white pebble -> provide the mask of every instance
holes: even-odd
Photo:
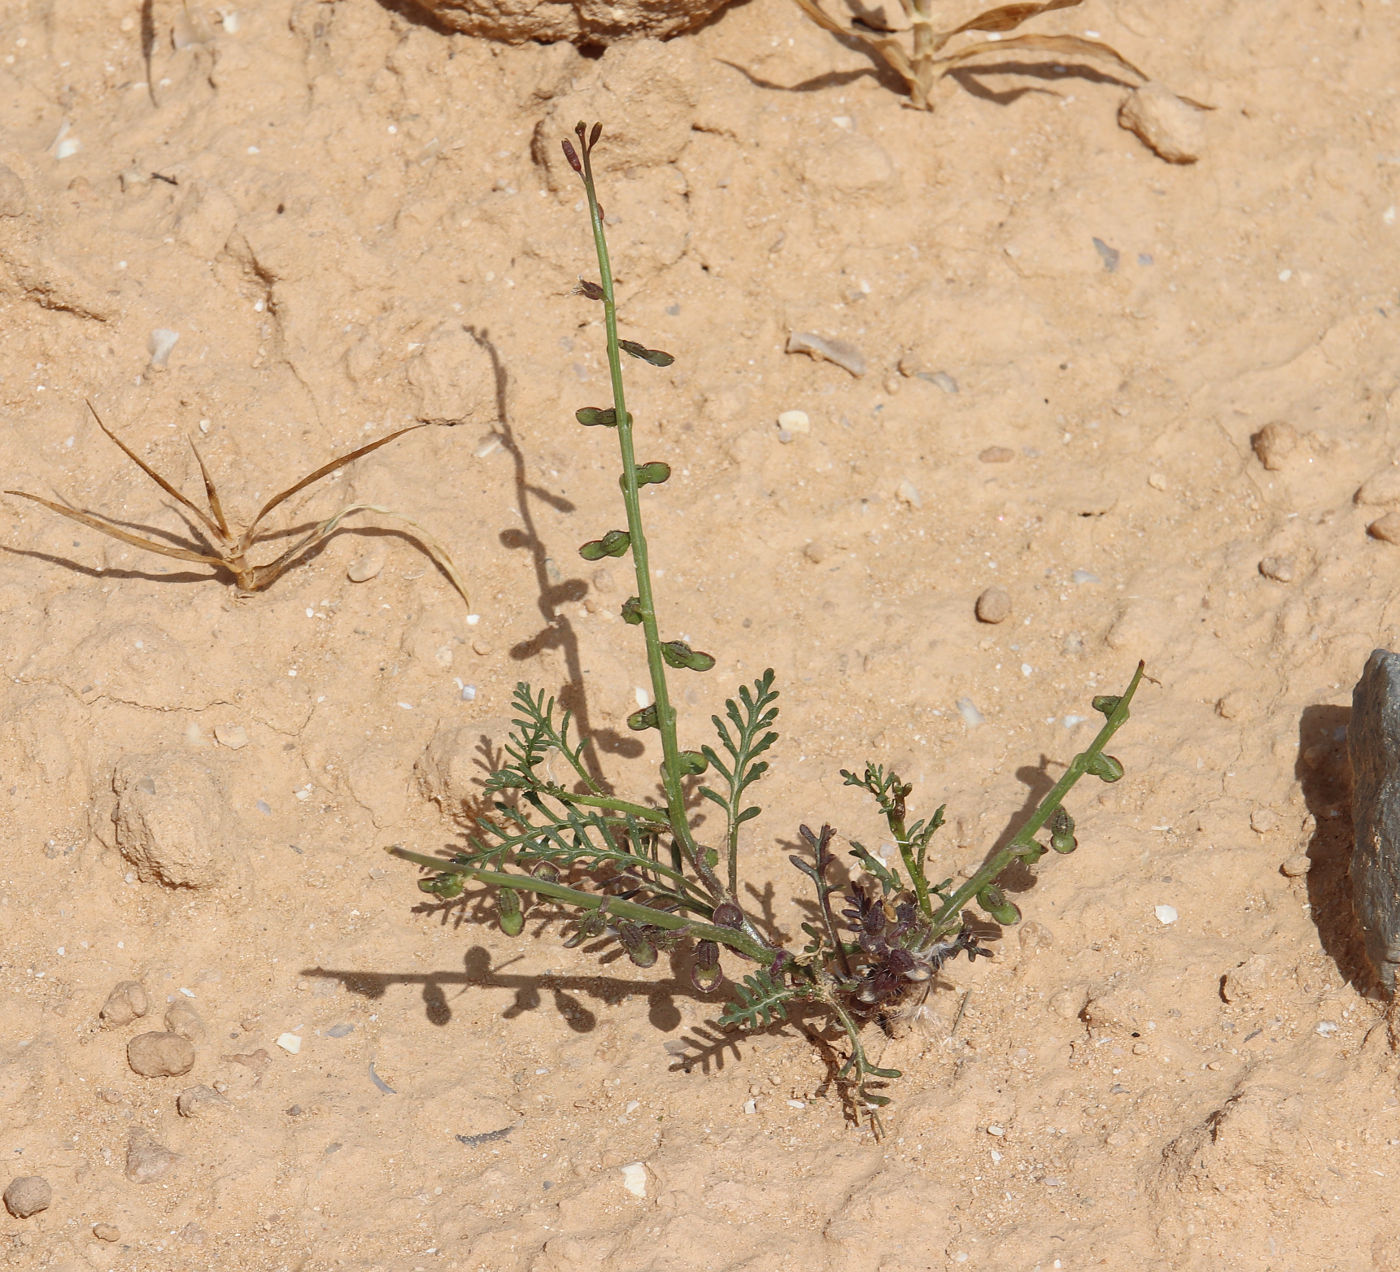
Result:
[[[983,723],[985,718],[972,701],[965,696],[959,698],[956,703],[957,709],[967,725],[971,727],[975,727]]]
[[[796,409],[782,411],[777,418],[777,425],[781,431],[793,435],[810,433],[811,424],[809,415],[804,411]]]
[[[647,1180],[645,1165],[641,1162],[632,1162],[619,1167],[623,1177],[623,1185],[627,1192],[639,1198],[646,1196]]]
[[[276,1040],[276,1045],[292,1055],[299,1053],[303,1040],[296,1034],[288,1032],[280,1035]]]
[[[1002,1125],[996,1124],[989,1124],[986,1129],[988,1134],[995,1137],[1002,1137],[1005,1133],[1005,1129]]]
[[[1331,1037],[1337,1032],[1338,1026],[1335,1022],[1329,1021],[1321,1021],[1316,1027],[1316,1033],[1323,1037]]]
[[[922,499],[917,487],[907,479],[900,482],[896,490],[896,498],[901,502],[913,508],[918,509],[922,507]]]
[[[152,370],[165,369],[171,353],[179,338],[179,332],[165,328],[156,328],[151,331],[148,340],[148,349],[151,355],[149,364]]]
[[[1071,580],[1076,584],[1086,584],[1097,583],[1101,581],[1097,575],[1090,571],[1085,569],[1075,569],[1071,575]]]
[[[1176,909],[1169,905],[1157,905],[1154,909],[1154,913],[1158,921],[1165,925],[1173,923],[1178,920],[1178,913]]]

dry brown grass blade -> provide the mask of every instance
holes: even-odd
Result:
[[[222,509],[215,485],[195,442],[191,437],[190,444],[202,476],[210,509],[226,540],[231,539],[232,535]]]
[[[223,558],[163,544],[131,533],[110,524],[94,515],[69,508],[50,500],[23,491],[5,490],[5,494],[21,497],[41,505],[63,516],[97,530],[109,536],[150,551],[178,559],[198,562],[226,568],[228,564]]]
[[[470,609],[470,600],[465,584],[450,556],[442,546],[416,522],[386,507],[364,504],[350,505],[321,523],[271,562],[245,570],[239,584],[249,591],[257,591],[269,586],[304,554],[335,532],[345,517],[358,512],[372,512],[378,515],[392,517],[410,527],[436,564],[442,569]]]
[[[214,536],[218,537],[220,532],[219,528],[205,511],[201,509],[147,464],[132,450],[106,425],[90,401],[84,401],[101,429],[123,452],[134,463],[163,490],[194,514],[198,519]]]
[[[1053,35],[1023,34],[1006,40],[981,42],[967,46],[937,59],[941,74],[946,74],[948,68],[974,57],[1020,49],[1067,54],[1107,60],[1144,83],[1149,79],[1146,73],[1130,62],[1110,46],[1101,42],[1070,35]]]
[[[243,550],[252,544],[257,526],[268,513],[289,497],[347,464],[381,447],[407,433],[428,425],[421,421],[391,433],[327,463],[299,481],[276,495],[263,506],[248,526],[243,536]]]
[[[843,25],[826,13],[812,0],[795,0],[799,7],[819,26],[841,36],[855,39],[876,51],[905,81],[910,90],[912,96],[918,87],[918,78],[907,54],[896,36],[875,36]]]
[[[934,48],[941,49],[953,36],[970,31],[999,32],[1013,29],[1038,14],[1054,10],[1076,7],[1084,0],[1045,0],[1039,3],[1015,3],[985,11],[952,30],[936,32]]]

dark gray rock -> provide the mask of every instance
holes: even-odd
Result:
[[[1372,652],[1353,694],[1353,711],[1347,737],[1354,778],[1353,815],[1355,838],[1351,870],[1354,908],[1365,938],[1367,953],[1384,987],[1394,993],[1400,957],[1400,655],[1379,648]]]

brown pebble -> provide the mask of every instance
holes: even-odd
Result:
[[[208,1085],[198,1085],[182,1091],[176,1099],[176,1108],[180,1116],[191,1118],[201,1118],[232,1110],[233,1104],[223,1094]]]
[[[1265,577],[1283,583],[1291,582],[1295,574],[1295,563],[1293,558],[1285,556],[1270,556],[1262,559],[1258,564],[1259,573]]]
[[[125,1174],[130,1181],[140,1184],[154,1181],[162,1177],[180,1160],[179,1156],[153,1139],[147,1131],[136,1127],[130,1132],[126,1157]]]
[[[1265,469],[1275,471],[1282,469],[1288,460],[1297,450],[1300,438],[1293,426],[1283,421],[1275,421],[1267,424],[1250,438],[1251,446],[1257,458]]]
[[[6,1208],[14,1218],[25,1219],[48,1208],[52,1201],[52,1188],[47,1180],[38,1176],[22,1176],[14,1178],[3,1193],[3,1200]]]
[[[1363,482],[1353,497],[1355,505],[1390,506],[1400,504],[1400,467],[1389,467],[1374,474]]]
[[[804,546],[803,555],[808,561],[814,564],[819,564],[826,560],[829,554],[829,547],[820,541],[811,541]]]
[[[1389,512],[1372,522],[1367,528],[1368,534],[1375,539],[1395,545],[1400,545],[1400,512]]]
[[[991,464],[1010,463],[1015,457],[1015,452],[1010,448],[1003,446],[992,446],[984,449],[979,453],[978,458],[980,462]]]
[[[1266,834],[1276,829],[1279,823],[1279,817],[1273,810],[1265,808],[1259,808],[1252,811],[1250,818],[1251,829],[1260,834]]]
[[[1310,871],[1312,863],[1307,854],[1299,853],[1290,856],[1281,863],[1280,870],[1286,877],[1295,878],[1304,876]]]
[[[148,996],[143,986],[135,980],[127,980],[117,983],[112,989],[99,1013],[99,1018],[103,1026],[108,1028],[123,1026],[146,1014],[149,1008]]]
[[[198,1012],[189,1003],[182,999],[177,999],[167,1010],[164,1017],[166,1028],[170,1033],[177,1034],[193,1043],[201,1042],[206,1032],[204,1023]]]
[[[1011,596],[1003,589],[998,587],[990,587],[983,591],[976,601],[975,612],[979,621],[990,624],[998,624],[1005,621],[1012,612]]]
[[[1196,161],[1204,149],[1205,139],[1203,112],[1184,101],[1162,85],[1150,81],[1128,93],[1121,104],[1118,116],[1120,126],[1133,132],[1160,157],[1171,163],[1191,163]]]
[[[150,1032],[133,1037],[127,1045],[128,1063],[132,1070],[142,1076],[153,1077],[176,1076],[186,1073],[192,1068],[195,1060],[195,1048],[187,1038],[172,1032]]]
[[[93,1225],[91,1230],[94,1237],[98,1240],[106,1242],[114,1242],[120,1238],[120,1228],[110,1223],[98,1222]]]

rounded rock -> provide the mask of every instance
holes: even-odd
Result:
[[[179,1035],[194,1044],[202,1041],[206,1031],[204,1023],[198,1012],[183,998],[172,1003],[165,1013],[164,1022],[168,1033]]]
[[[149,1008],[148,996],[143,986],[138,981],[127,980],[117,983],[112,989],[99,1013],[99,1018],[103,1026],[109,1028],[123,1026],[146,1014]]]
[[[976,616],[979,621],[989,624],[1000,624],[1010,617],[1012,610],[1011,598],[1003,588],[991,587],[984,590],[977,599],[975,605]]]
[[[1259,573],[1264,577],[1282,583],[1287,583],[1292,581],[1295,575],[1295,563],[1293,558],[1285,556],[1270,556],[1261,559],[1258,565]]]
[[[52,1188],[47,1180],[39,1176],[21,1176],[12,1180],[4,1192],[3,1199],[6,1208],[14,1218],[25,1219],[48,1208],[52,1201]]]
[[[1309,873],[1312,865],[1311,859],[1304,853],[1299,853],[1288,856],[1280,865],[1281,873],[1290,878],[1297,878],[1302,877]]]
[[[1368,525],[1367,532],[1372,538],[1394,545],[1400,545],[1400,513],[1390,512],[1383,515]]]
[[[517,0],[412,0],[411,7],[427,14],[447,28],[478,38],[511,43],[572,41],[581,44],[606,45],[620,39],[646,37],[659,41],[700,25],[726,4],[726,0],[619,0],[615,3],[600,3],[596,0],[570,0],[566,3],[522,4]]]
[[[179,1076],[189,1072],[195,1062],[195,1048],[189,1040],[179,1034],[168,1032],[151,1032],[132,1037],[127,1048],[128,1064],[135,1073],[147,1077]]]
[[[1282,469],[1298,448],[1300,439],[1293,426],[1283,421],[1274,421],[1267,424],[1250,438],[1251,446],[1259,461],[1266,470],[1275,471]]]
[[[115,1242],[121,1237],[120,1229],[115,1225],[105,1222],[98,1222],[93,1224],[91,1231],[95,1239],[106,1242]]]

